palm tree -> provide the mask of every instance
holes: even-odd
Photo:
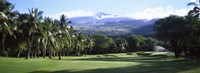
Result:
[[[87,46],[85,44],[86,40],[84,35],[82,34],[84,33],[77,33],[76,36],[76,43],[75,43],[77,51],[75,52],[77,52],[77,56],[80,56],[81,55],[81,51],[85,49],[84,48]]]
[[[67,25],[69,22],[65,21],[67,20],[65,16],[66,15],[62,15],[59,22],[59,26],[58,30],[57,39],[59,46],[59,59],[61,59],[62,52],[65,52],[66,48],[72,47],[71,46],[71,42],[72,44],[71,39],[72,39],[70,34],[69,29]]]
[[[86,38],[84,39],[86,39],[85,43],[87,43],[85,45],[87,49],[85,49],[85,57],[88,52],[89,52],[90,55],[91,51],[95,44],[94,39],[92,36],[86,36]]]
[[[195,3],[197,2],[192,2],[188,3],[188,6],[192,5],[195,6],[199,6],[200,2],[200,0],[199,0],[199,4]]]
[[[1,17],[0,22],[1,26],[0,24],[0,30],[2,34],[3,38],[2,36],[2,55],[5,51],[5,42],[6,36],[7,34],[12,35],[13,35],[13,31],[12,33],[10,26],[9,25],[9,18],[2,12],[0,12],[0,19]]]
[[[56,48],[57,46],[56,47],[57,43],[56,45],[57,41],[56,43],[54,35],[52,32],[53,32],[53,27],[52,27],[54,23],[53,22],[50,18],[45,18],[43,25],[41,25],[41,27],[39,29],[42,34],[41,39],[42,39],[42,43],[44,47],[43,50],[43,58],[45,58],[46,54],[46,49],[48,44],[54,45],[52,47]],[[48,49],[49,51],[49,58],[52,59],[52,50],[54,49],[50,48]]]
[[[29,26],[31,27],[26,29],[30,32],[28,33],[29,39],[29,44],[28,42],[29,48],[27,54],[27,58],[26,56],[27,60],[30,56],[30,54],[31,52],[34,39],[35,33],[36,32],[38,31],[38,27],[40,24],[42,19],[42,15],[43,11],[38,11],[38,9],[36,8],[31,8],[33,9],[29,9],[29,15],[27,17],[27,21],[26,22],[28,26]]]
[[[75,39],[74,40],[75,35],[74,34],[74,30],[72,26],[68,25],[67,24],[67,28],[69,33],[68,41],[68,45],[66,45],[67,49],[67,55],[69,55],[69,53],[72,49],[74,47],[74,43]],[[70,24],[72,22],[70,21],[67,23]]]
[[[119,51],[120,49],[123,53],[126,49],[125,47],[128,47],[128,42],[126,40],[122,39],[119,44]]]
[[[200,14],[199,11],[200,13],[200,6],[199,8],[200,4],[200,0],[199,0],[199,4],[195,3],[197,2],[192,2],[188,3],[188,6],[192,6],[190,5],[194,6],[193,10],[190,10],[188,13],[188,15],[193,16],[198,18]]]
[[[16,27],[14,33],[15,31],[15,36],[18,38],[16,40],[17,44],[15,44],[19,47],[16,47],[17,51],[16,49],[17,53],[17,57],[19,57],[21,52],[23,51],[27,51],[28,49],[26,48],[30,47],[28,45],[29,41],[30,43],[29,38],[29,31],[26,31],[30,29],[28,28],[30,28],[27,22],[29,17],[29,14],[18,14],[18,17],[16,19]]]
[[[15,17],[15,12],[12,12],[13,8],[14,10],[14,5],[13,5],[6,0],[1,0],[0,3],[0,31],[2,34],[2,50],[1,54],[6,53],[7,53],[5,50],[5,40],[7,35],[13,35],[13,33],[11,27],[12,27],[14,23],[13,20],[14,15]],[[8,55],[9,54],[5,55],[8,56]]]
[[[43,51],[43,57],[47,56],[46,55],[46,51],[48,51],[50,60],[52,57],[52,51],[54,54],[58,52],[59,54],[59,59],[61,59],[61,54],[63,53],[64,54],[67,50],[68,54],[75,46],[75,42],[77,42],[78,46],[78,52],[80,56],[80,52],[86,47],[90,49],[89,50],[94,46],[94,42],[92,38],[90,37],[86,38],[82,33],[78,33],[76,37],[74,34],[74,30],[72,26],[68,25],[68,24],[72,23],[71,21],[67,21],[66,17],[63,15],[61,16],[60,21],[53,21],[49,18],[45,18],[42,22],[42,14],[43,12],[38,10],[37,8],[28,9],[30,13],[21,14],[16,11],[13,11],[14,7],[14,5],[6,0],[0,0],[0,36],[2,36],[2,39],[0,39],[2,43],[1,47],[2,46],[2,49],[0,49],[0,56],[4,53],[8,55],[9,52],[14,52],[16,53],[11,53],[19,57],[20,53],[26,50],[27,55],[27,59],[32,55],[31,57],[36,57],[36,54],[39,58],[40,51]],[[10,40],[11,42],[12,40],[11,44],[12,46],[10,47]],[[7,46],[7,43],[9,43],[9,46]],[[13,49],[7,49],[11,47]],[[9,41],[9,42],[7,42],[5,41]],[[14,36],[15,38],[12,37]]]

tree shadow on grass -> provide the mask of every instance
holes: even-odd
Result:
[[[171,60],[166,60],[170,58],[166,57],[162,57],[158,56],[160,57],[140,57],[136,58],[130,57],[125,57],[119,58],[121,57],[113,58],[94,58],[80,59],[76,59],[76,61],[103,61],[124,62],[138,62],[142,64],[130,66],[125,67],[109,68],[104,68],[94,69],[78,71],[68,70],[50,71],[39,71],[29,72],[32,73],[172,73],[183,72],[189,70],[195,69],[200,67],[200,62],[199,60],[189,59]],[[66,58],[65,60],[67,60]]]

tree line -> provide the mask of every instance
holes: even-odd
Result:
[[[50,59],[53,57],[58,56],[60,60],[62,55],[64,55],[68,54],[72,51],[74,51],[79,55],[82,50],[86,48],[90,48],[94,46],[94,40],[92,36],[88,35],[83,35],[83,33],[77,32],[73,29],[73,27],[69,25],[72,21],[68,21],[66,17],[63,14],[60,18],[60,20],[54,20],[48,17],[43,18],[42,13],[43,15],[43,11],[40,11],[36,8],[28,9],[30,13],[18,13],[20,12],[14,10],[14,5],[6,0],[0,0],[0,42],[0,48],[1,47],[0,51],[0,55],[3,56],[11,56],[20,57],[21,54],[27,58],[36,58],[40,56],[44,56],[42,57],[44,58],[48,55]]]
[[[56,57],[57,55],[61,60],[61,56],[70,55],[75,55],[79,56],[83,54],[87,55],[88,54],[97,54],[116,53],[127,52],[131,52],[135,51],[131,49],[143,47],[145,47],[140,45],[144,45],[144,41],[142,40],[145,40],[151,43],[155,40],[152,38],[148,38],[146,39],[145,37],[141,36],[134,35],[126,38],[120,38],[114,39],[109,37],[105,35],[86,35],[73,29],[74,28],[70,25],[72,22],[68,20],[67,19],[65,15],[60,16],[60,20],[50,18],[48,17],[42,17],[43,11],[40,11],[36,8],[28,9],[29,13],[20,13],[13,8],[15,7],[13,4],[6,0],[0,0],[0,45],[0,56],[20,57],[22,56],[28,58],[26,59],[33,58],[39,58],[41,55],[44,59],[47,56],[51,59]],[[130,45],[135,44],[137,45],[132,46]],[[131,40],[132,41],[127,41],[127,40]],[[143,42],[142,44],[140,43]]]
[[[146,51],[153,51],[153,46],[158,45],[164,46],[171,50],[175,53],[175,57],[183,56],[192,57],[196,57],[200,56],[199,52],[200,45],[199,47],[200,41],[200,26],[199,13],[200,9],[197,4],[193,3],[189,3],[188,5],[196,5],[193,9],[188,12],[188,15],[184,16],[179,16],[173,15],[160,19],[156,22],[154,27],[155,33],[157,39],[149,37],[144,37],[140,35],[131,35],[121,38],[111,38],[107,36],[102,34],[96,35],[86,35],[73,29],[74,28],[70,25],[72,22],[67,19],[65,15],[61,15],[59,20],[46,17],[42,17],[43,11],[40,11],[36,8],[28,9],[29,13],[20,13],[14,9],[14,5],[6,0],[0,0],[0,45],[0,56],[5,56],[18,57],[22,56],[27,58],[39,58],[41,55],[44,59],[47,55],[51,59],[57,56],[61,60],[61,56],[70,55],[75,55],[79,56],[85,54],[85,55],[90,54],[96,54],[119,53],[127,52]]]
[[[109,53],[126,53],[131,52],[146,51],[153,51],[153,47],[156,45],[159,45],[164,46],[166,45],[162,42],[154,38],[150,37],[145,37],[141,35],[137,35],[134,34],[130,35],[120,38],[118,37],[115,38],[111,38],[105,35],[94,35],[95,41],[95,45],[93,49],[91,50],[93,54],[99,54],[104,53],[102,54]]]

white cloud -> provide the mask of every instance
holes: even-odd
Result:
[[[75,10],[73,11],[63,12],[51,15],[49,16],[55,19],[59,19],[59,17],[63,14],[67,16],[69,18],[81,16],[92,16],[96,13],[95,12],[82,10]]]
[[[192,2],[196,2],[196,0],[189,0]]]
[[[148,8],[141,11],[133,12],[135,13],[130,13],[119,15],[116,17],[127,17],[137,19],[150,19],[148,20],[155,18],[161,18],[166,17],[170,15],[176,15],[183,16],[187,14],[189,10],[189,7],[188,9],[184,8],[182,9],[176,9],[171,6],[166,6],[168,7],[162,7]],[[59,19],[59,17],[63,14],[67,16],[69,18],[73,17],[88,16],[93,16],[97,13],[96,12],[83,10],[75,10],[73,11],[63,12],[52,15],[49,16],[55,19]],[[106,16],[104,17],[101,18],[111,18],[116,16]]]
[[[157,18],[161,18],[166,17],[170,15],[176,15],[183,16],[187,14],[189,10],[190,9],[175,9],[171,6],[166,6],[168,7],[163,7],[149,8],[145,9],[142,11],[137,12],[129,14],[124,15],[127,16],[131,18],[138,19],[148,19]]]

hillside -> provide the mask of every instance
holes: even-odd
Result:
[[[76,30],[83,32],[87,34],[105,34],[111,36],[125,35],[130,34],[134,34],[149,35],[153,34],[153,28],[154,24],[157,19],[148,20],[142,19],[135,19],[127,17],[115,15],[105,13],[101,12],[99,12],[92,16],[77,17],[69,18],[69,20],[73,22],[72,24]]]

